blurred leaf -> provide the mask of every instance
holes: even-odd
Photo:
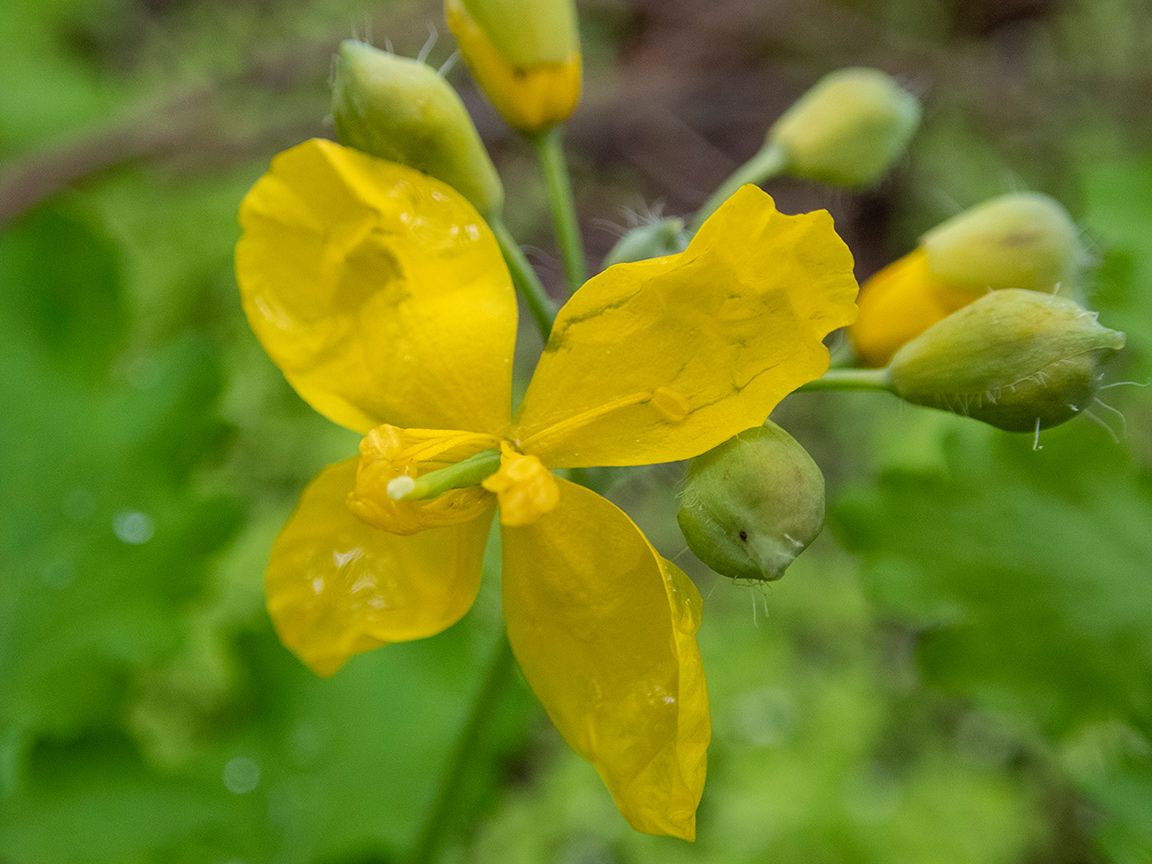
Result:
[[[6,342],[30,338],[58,364],[68,366],[71,371],[92,380],[103,375],[123,339],[125,322],[120,293],[121,271],[117,253],[111,242],[83,221],[46,209],[29,214],[20,225],[0,236],[0,284],[5,286],[4,307],[0,323]]]
[[[226,860],[276,863],[398,860],[414,840],[482,677],[494,631],[492,619],[474,615],[436,639],[393,646],[357,658],[332,679],[319,679],[286,654],[266,625],[240,640],[246,695],[230,707],[191,759],[162,768],[145,762],[126,739],[92,734],[68,744],[42,744],[33,752],[24,789],[0,810],[0,858],[21,864],[65,861],[96,864],[155,861],[213,864]],[[457,814],[467,819],[499,779],[502,762],[518,747],[534,704],[524,685],[512,680],[502,710],[473,751],[466,778],[468,789],[455,789]]]
[[[1152,729],[1152,579],[1147,563],[1152,557],[1152,493],[1147,478],[1137,474],[1122,448],[1101,444],[1099,431],[1080,423],[1050,434],[1043,450],[1032,451],[1032,441],[1000,435],[958,435],[947,440],[949,476],[914,476],[890,471],[874,488],[856,488],[846,495],[834,512],[833,524],[846,543],[863,557],[870,585],[885,607],[926,629],[921,642],[921,664],[931,680],[1000,708],[1038,718],[1050,731],[1063,732],[1087,720],[1119,717]]]
[[[1105,323],[1126,331],[1130,349],[1138,354],[1140,375],[1152,373],[1152,160],[1145,158],[1086,165],[1084,169],[1085,227],[1103,241],[1104,247],[1097,287],[1092,297],[1093,304],[1110,311]]]
[[[1048,433],[1043,450],[1033,451],[1029,440],[994,434],[957,434],[945,440],[949,473],[933,475],[887,472],[873,488],[853,488],[834,510],[832,524],[847,545],[861,555],[870,589],[887,612],[920,629],[918,663],[928,682],[1039,727],[1059,741],[1097,723],[1129,723],[1146,748],[1152,725],[1152,607],[1152,485],[1132,464],[1125,449],[1102,441],[1101,432],[1080,422]],[[1152,849],[1146,814],[1152,811],[1152,784],[1144,767],[1135,773],[1106,759],[1094,770],[1072,773],[1107,814],[1098,839],[1103,849],[1135,842],[1145,857]],[[1117,860],[1147,860],[1118,854]]]
[[[220,391],[220,369],[207,344],[191,337],[115,370],[110,363],[124,328],[113,252],[106,241],[80,223],[52,213],[40,213],[16,226],[0,242],[0,271],[5,274],[6,302],[0,309],[0,328],[7,340],[0,358],[0,402],[8,407],[0,432],[0,480],[5,491],[0,507],[0,737],[6,758],[0,769],[0,790],[13,788],[21,754],[42,735],[71,737],[90,724],[110,725],[117,721],[122,691],[130,670],[163,657],[180,637],[174,616],[202,588],[208,557],[225,543],[241,521],[236,499],[204,496],[187,488],[190,469],[219,439],[220,425],[210,410]]]

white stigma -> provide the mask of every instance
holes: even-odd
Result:
[[[414,479],[406,475],[401,475],[390,480],[386,488],[387,494],[390,499],[398,501],[403,499],[414,490],[416,484]]]

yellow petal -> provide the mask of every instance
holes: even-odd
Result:
[[[330,419],[363,433],[382,422],[416,428],[462,428],[478,432],[504,432],[510,411],[511,360],[516,330],[516,302],[508,272],[489,228],[460,193],[424,174],[324,140],[312,140],[279,154],[242,203],[239,219],[245,232],[236,249],[236,271],[249,323],[270,355],[302,398]]]
[[[695,811],[703,788],[710,728],[704,673],[694,635],[700,623],[701,599],[693,584],[679,569],[659,556],[628,517],[608,501],[582,487],[560,480],[560,506],[526,527],[503,527],[503,603],[509,639],[522,670],[567,743],[596,767],[624,817],[639,831],[694,839]]]
[[[780,215],[767,193],[745,185],[711,216],[683,254],[612,267],[584,285],[561,311],[517,417],[513,437],[524,452],[539,456],[550,467],[641,464],[678,460],[698,455],[746,428],[762,423],[779,400],[803,383],[821,376],[828,366],[828,353],[821,341],[827,333],[854,320],[857,286],[852,274],[852,257],[824,211],[798,216]]]
[[[981,294],[946,284],[933,277],[929,270],[927,255],[923,249],[917,249],[876,273],[862,287],[859,301],[860,313],[849,334],[857,354],[864,364],[875,367],[884,367],[898,349],[953,312],[975,301]]]
[[[355,518],[344,503],[355,482],[357,459],[351,459],[329,466],[315,478],[302,495],[297,508],[273,546],[265,581],[269,611],[282,643],[321,676],[335,673],[352,655],[393,642],[433,636],[459,620],[470,608],[479,586],[483,555],[492,515],[492,506],[471,522],[429,530],[407,537],[380,532]]]

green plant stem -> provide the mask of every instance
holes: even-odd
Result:
[[[833,391],[870,391],[893,392],[887,369],[831,369],[822,377],[801,386],[794,392]]]
[[[715,191],[698,211],[691,224],[690,229],[694,234],[712,214],[733,194],[742,186],[749,183],[758,184],[782,173],[787,166],[786,157],[782,149],[773,144],[766,144],[751,159],[742,165]]]
[[[558,244],[564,265],[569,294],[581,287],[587,279],[585,254],[574,203],[570,177],[562,143],[562,127],[558,125],[542,134],[528,137],[535,148],[542,167],[553,217]]]
[[[556,313],[556,308],[520,247],[502,222],[495,220],[489,223],[496,237],[517,289],[524,298],[544,340],[547,341]]]
[[[440,845],[453,819],[453,812],[458,803],[457,793],[470,764],[474,760],[477,747],[500,703],[500,698],[511,678],[516,663],[506,635],[501,631],[482,684],[477,694],[470,713],[443,774],[434,799],[426,817],[411,857],[410,864],[431,864],[435,861]]]

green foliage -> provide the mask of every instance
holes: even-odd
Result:
[[[869,588],[884,610],[917,632],[918,667],[929,683],[1011,717],[1024,728],[1039,730],[1059,745],[1101,724],[1126,723],[1145,749],[1152,724],[1152,588],[1147,563],[1152,555],[1152,487],[1121,447],[1108,445],[1100,432],[1080,423],[1046,437],[1043,450],[1034,451],[1030,440],[964,430],[944,440],[945,472],[887,472],[875,486],[852,489],[835,512],[833,523],[849,547],[863,558]],[[1147,831],[1147,819],[1128,820],[1127,813],[1152,811],[1152,798],[1131,799],[1148,791],[1142,773],[1152,768],[1145,753],[1137,782],[1127,782],[1123,795],[1116,786],[1133,767],[1084,768],[1087,784],[1117,823],[1111,832]],[[1145,849],[1152,848],[1152,835],[1144,834]]]

